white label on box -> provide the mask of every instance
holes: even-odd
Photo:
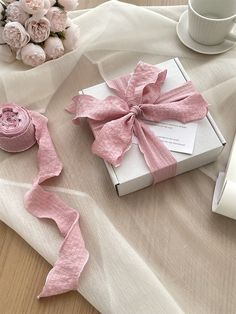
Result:
[[[145,122],[145,123],[159,139],[163,141],[163,142],[170,151],[191,154],[193,153],[194,146],[198,123],[194,122],[184,124],[177,121],[167,120],[160,123]],[[139,140],[135,137],[133,137],[133,143],[137,144]]]

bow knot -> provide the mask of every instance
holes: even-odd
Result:
[[[137,117],[141,115],[142,111],[141,107],[139,106],[141,105],[133,105],[130,110],[131,114],[132,113]]]
[[[154,122],[160,122],[164,120],[176,120],[184,123],[202,119],[207,115],[207,104],[201,95],[195,89],[191,82],[188,82],[183,85],[168,92],[161,93],[161,88],[166,78],[167,70],[161,70],[152,65],[139,62],[132,74],[107,82],[107,85],[115,92],[117,96],[109,96],[103,100],[100,100],[88,95],[80,95],[73,98],[73,104],[68,110],[75,115],[74,121],[77,122],[80,118],[85,117],[89,119],[90,124],[95,136],[95,140],[92,146],[93,152],[110,163],[114,166],[119,166],[125,154],[131,146],[133,134],[138,138],[138,145],[151,172],[154,178],[154,182],[159,182],[175,175],[177,162],[173,155],[161,141],[149,128],[144,122],[145,119]],[[136,118],[142,114],[142,119],[130,119],[130,112]]]

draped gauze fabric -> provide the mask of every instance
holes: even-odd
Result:
[[[50,134],[64,166],[64,171],[60,177],[48,183],[47,189],[55,192],[70,206],[78,209],[80,216],[80,227],[90,254],[90,258],[80,278],[79,292],[102,313],[129,314],[163,313],[218,314],[235,312],[236,300],[234,296],[236,292],[236,230],[235,221],[211,212],[211,205],[215,182],[219,169],[224,171],[235,132],[236,100],[236,48],[222,55],[208,56],[198,54],[181,45],[176,35],[176,24],[185,7],[164,7],[149,9],[130,5],[111,0],[93,10],[86,12],[74,12],[70,16],[81,28],[81,40],[79,49],[35,69],[28,69],[17,63],[7,65],[0,62],[0,88],[1,102],[13,100],[28,105],[29,109],[44,110],[50,122]],[[196,88],[210,104],[210,110],[227,141],[227,145],[217,161],[199,170],[195,170],[121,198],[117,197],[103,162],[91,153],[93,138],[88,126],[82,122],[80,129],[71,123],[71,117],[63,110],[78,90],[103,82],[96,68],[86,57],[79,58],[84,54],[97,64],[104,79],[112,79],[131,72],[139,60],[154,64],[178,56]],[[30,187],[37,170],[36,160],[37,146],[21,154],[0,153],[0,219],[12,228],[49,262],[54,265],[63,239],[54,225],[35,218],[24,209],[23,196]],[[4,298],[6,291],[0,293],[0,299]]]

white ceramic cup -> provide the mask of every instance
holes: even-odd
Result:
[[[236,0],[189,0],[188,5],[188,29],[189,33],[193,40],[202,44],[207,45],[217,45],[221,43],[226,39],[236,41],[236,30],[233,34],[231,31],[236,22]]]

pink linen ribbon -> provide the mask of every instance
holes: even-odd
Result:
[[[115,92],[117,96],[109,96],[102,100],[89,95],[78,95],[73,98],[73,102],[67,110],[71,113],[75,114],[74,122],[78,124],[81,118],[88,118],[92,129],[95,135],[95,140],[92,146],[92,151],[96,154],[116,167],[120,165],[125,154],[131,146],[133,133],[138,139],[138,144],[141,151],[156,183],[176,175],[177,161],[167,148],[149,128],[142,120],[147,120],[155,122],[159,122],[170,119],[179,121],[185,123],[205,118],[208,110],[206,102],[201,95],[195,89],[192,83],[188,82],[181,86],[161,94],[161,88],[166,78],[167,70],[160,70],[155,66],[141,62],[139,62],[132,74],[107,82],[107,85]]]
[[[69,207],[58,197],[53,193],[47,191],[42,188],[41,184],[47,180],[60,174],[62,170],[62,164],[58,157],[52,142],[47,126],[47,118],[36,112],[30,111],[13,103],[0,105],[0,148],[8,152],[20,152],[28,149],[37,142],[39,147],[38,154],[38,158],[39,172],[34,182],[31,190],[26,193],[25,198],[25,206],[30,213],[39,218],[48,218],[54,220],[64,238],[62,245],[59,252],[59,256],[54,266],[49,273],[44,287],[38,298],[43,297],[60,294],[72,290],[78,289],[78,279],[88,259],[88,255],[80,229],[79,224],[79,213],[74,209]]]

